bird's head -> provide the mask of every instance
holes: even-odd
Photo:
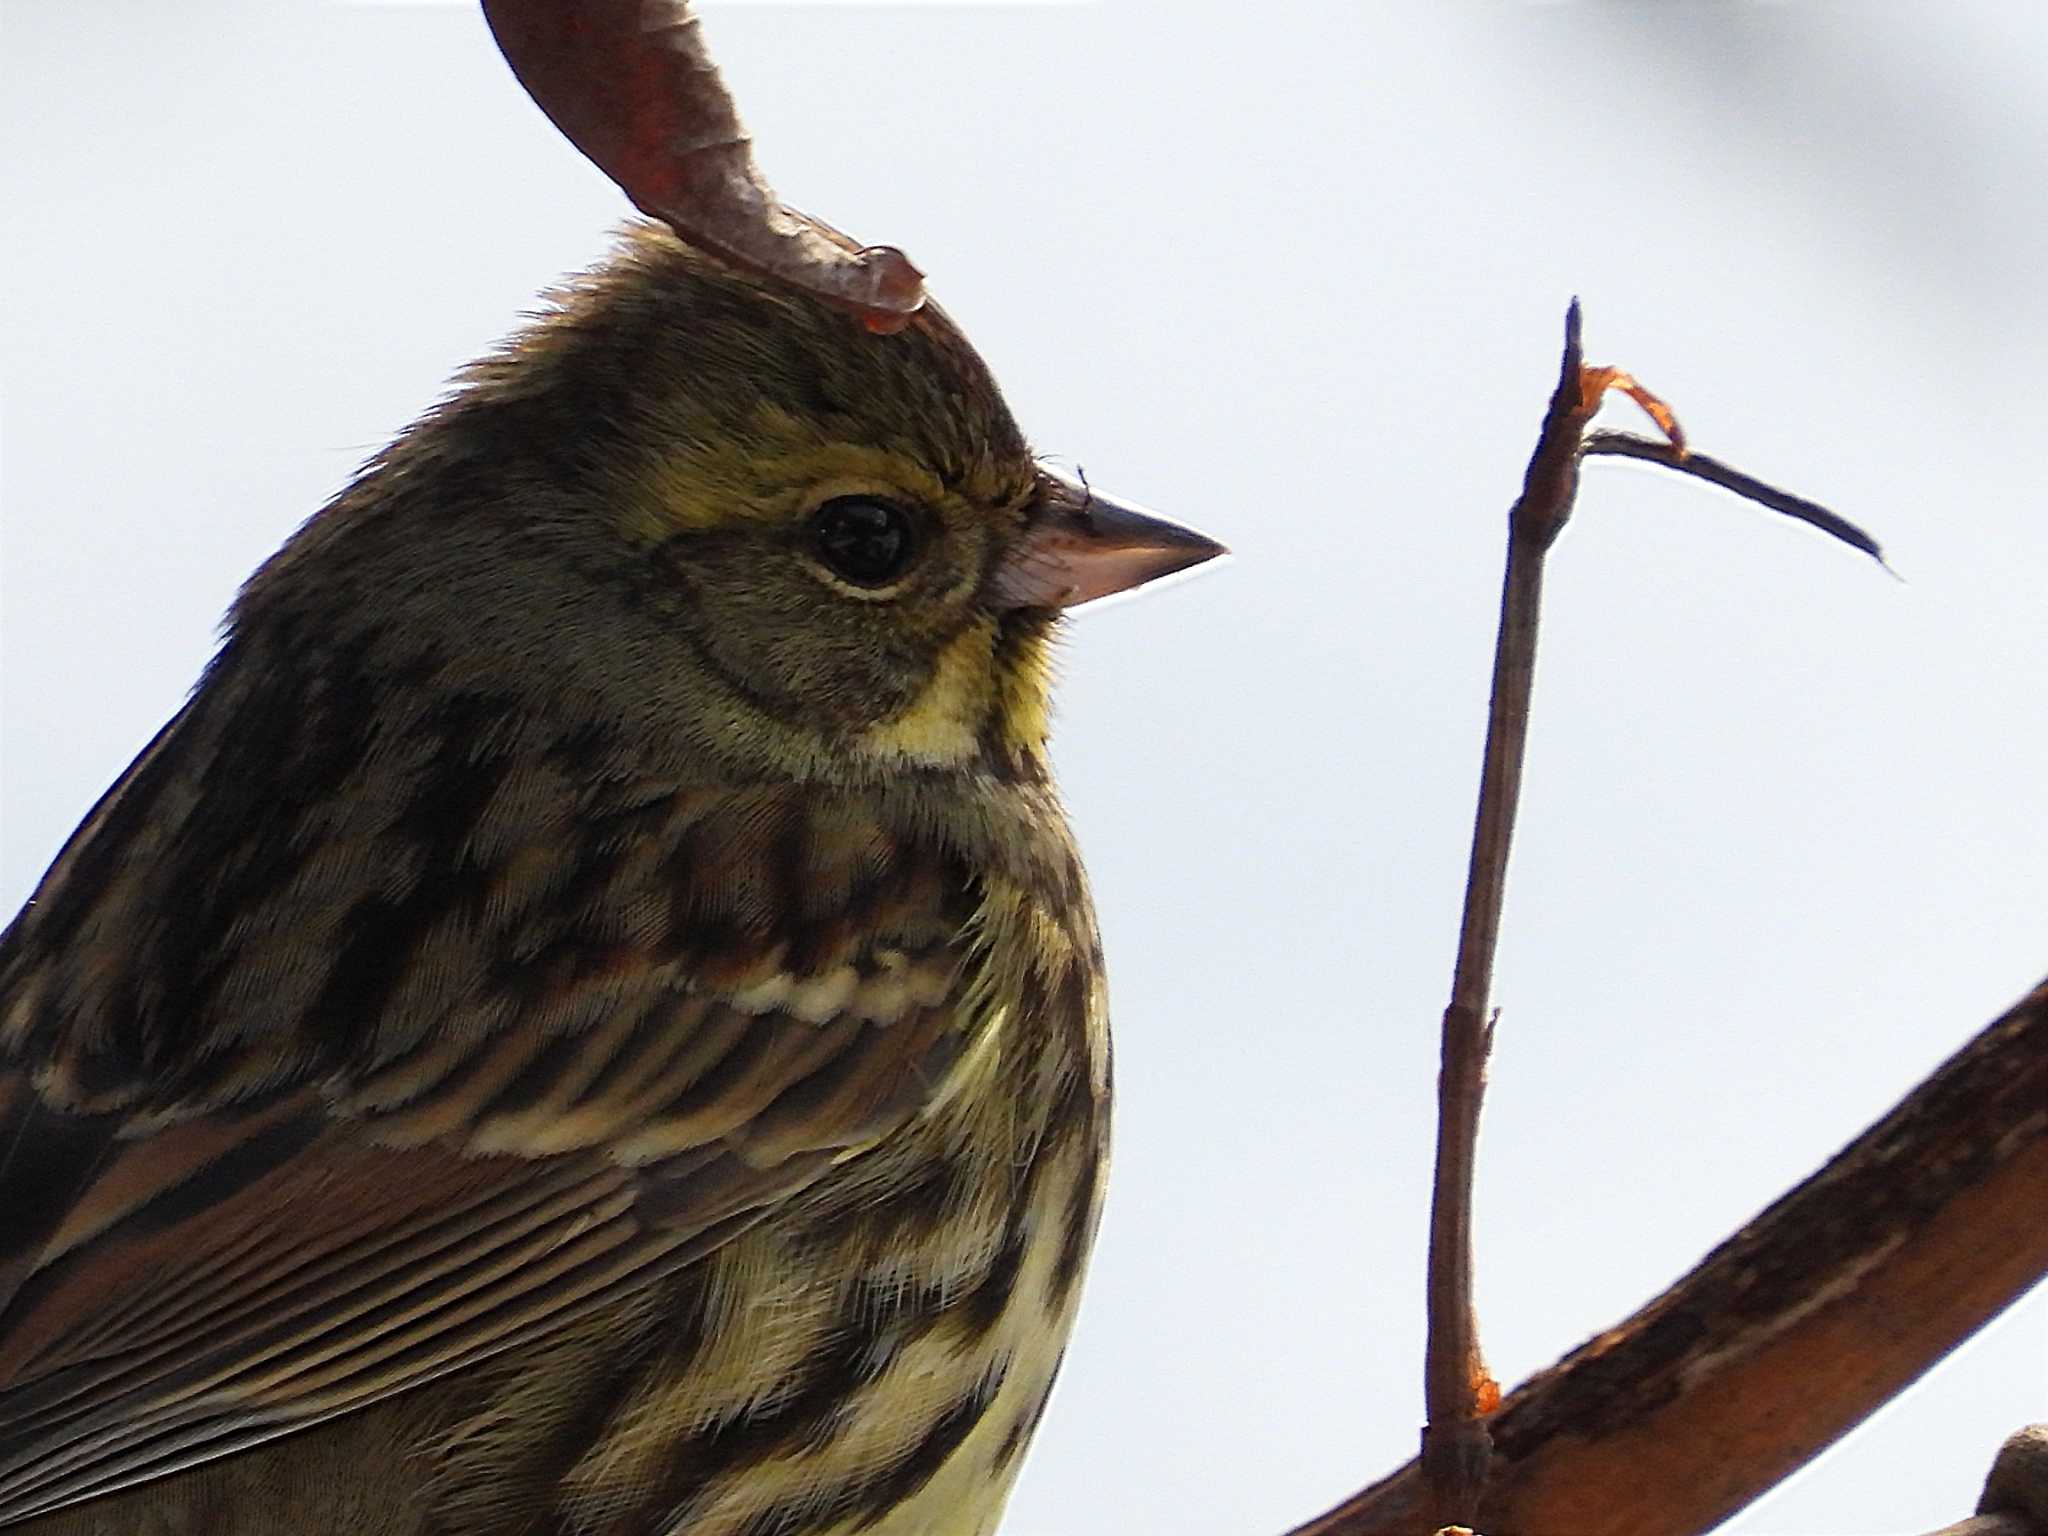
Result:
[[[553,311],[471,372],[462,390],[403,438],[250,585],[240,622],[290,594],[318,590],[340,624],[378,617],[477,668],[503,665],[507,681],[614,716],[639,716],[735,773],[863,781],[921,769],[1038,773],[1042,765],[1050,644],[1061,610],[1213,558],[1214,541],[1102,495],[1034,458],[983,362],[940,309],[928,306],[898,335],[872,335],[842,311],[731,270],[653,225],[636,225],[609,262],[559,295]]]

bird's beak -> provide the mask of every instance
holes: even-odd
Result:
[[[994,576],[995,599],[1004,608],[1066,608],[1128,590],[1228,553],[1224,546],[1202,534],[1093,489],[1077,478],[1050,466],[1041,466],[1042,495],[1032,522],[998,566]]]

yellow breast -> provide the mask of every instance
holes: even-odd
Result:
[[[720,1249],[628,1323],[614,1317],[606,1327],[648,1327],[654,1351],[557,1484],[568,1529],[673,1531],[678,1536],[978,1536],[993,1529],[1052,1386],[1077,1307],[1080,1274],[1094,1235],[1105,1170],[1109,1076],[1106,1012],[1091,924],[1050,919],[1027,892],[998,885],[989,892],[961,997],[974,1012],[973,1039],[929,1113],[887,1143],[850,1160],[810,1196]]]

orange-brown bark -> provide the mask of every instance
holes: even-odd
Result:
[[[1837,1157],[1728,1240],[1663,1296],[1515,1390],[1491,1421],[1494,1461],[1477,1528],[1490,1536],[1689,1536],[1707,1530],[1790,1474],[1909,1384],[2048,1273],[2048,984],[2042,985],[1960,1051]],[[1417,1536],[1430,1530],[1419,1470],[1413,1463],[1297,1529],[1291,1536]]]

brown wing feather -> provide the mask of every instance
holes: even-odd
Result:
[[[602,731],[550,732],[495,696],[427,691],[364,793],[359,692],[341,658],[302,678],[273,667],[256,697],[218,675],[82,827],[0,947],[0,1524],[153,1477],[355,1408],[480,1359],[687,1263],[928,1103],[964,1041],[957,1003],[973,889],[959,861],[917,847],[873,809],[788,788],[689,789],[644,772]]]

